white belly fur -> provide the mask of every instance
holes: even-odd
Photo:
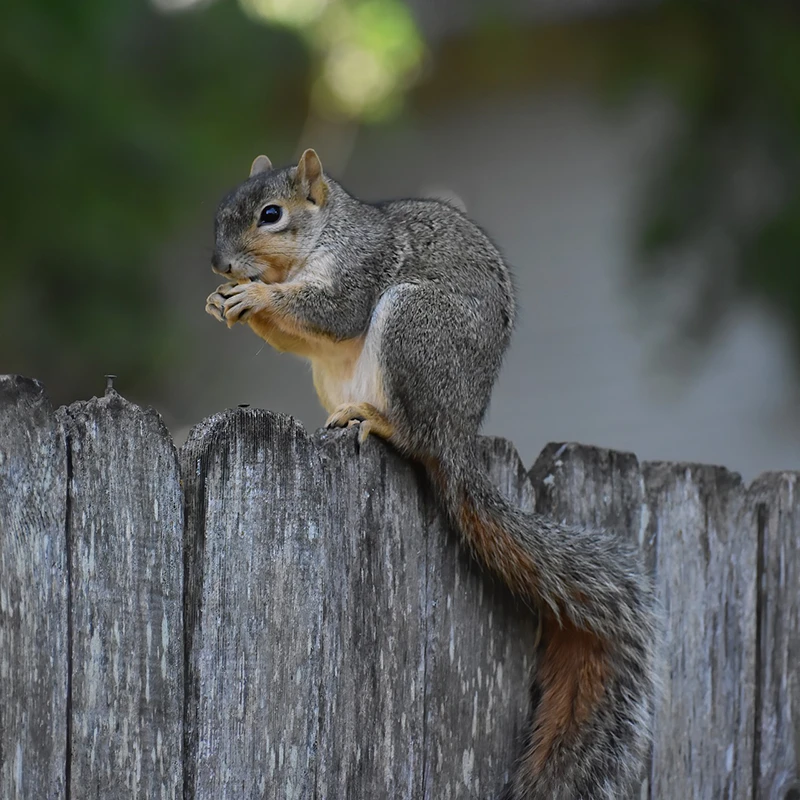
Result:
[[[354,347],[352,342],[332,346],[331,351],[311,358],[315,386],[325,407],[329,412],[344,404],[369,403],[386,414],[387,405],[378,358],[385,323],[396,293],[396,286],[383,294],[373,312],[368,331],[360,348]]]

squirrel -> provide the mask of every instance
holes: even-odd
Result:
[[[375,434],[424,467],[449,518],[474,556],[525,602],[539,611],[539,631],[529,719],[521,752],[501,793],[502,800],[591,800],[627,797],[638,783],[649,747],[653,708],[655,623],[652,588],[635,548],[609,532],[577,529],[513,506],[492,483],[476,456],[476,439],[515,321],[515,299],[511,276],[503,257],[481,228],[459,210],[441,201],[412,199],[372,203],[360,202],[324,172],[316,152],[306,149],[296,166],[275,169],[263,154],[253,161],[249,177],[222,200],[216,214],[212,270],[229,279],[207,298],[206,311],[226,324],[245,323],[272,346],[310,359],[316,391],[329,416],[327,427],[359,426],[359,439]]]

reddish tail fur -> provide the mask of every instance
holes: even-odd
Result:
[[[438,464],[429,470],[451,518],[475,557],[506,582],[513,592],[540,609],[542,632],[532,689],[533,705],[522,753],[503,795],[504,800],[597,800],[625,797],[639,778],[649,741],[653,680],[652,660],[653,626],[651,591],[635,553],[625,543],[606,533],[573,529],[536,514],[526,514],[506,501],[482,472],[462,464],[445,466]]]

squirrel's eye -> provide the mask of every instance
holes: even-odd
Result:
[[[282,207],[272,204],[264,207],[260,214],[258,225],[267,225],[276,223],[282,218]]]

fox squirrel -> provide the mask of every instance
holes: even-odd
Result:
[[[634,788],[648,750],[652,712],[654,631],[652,589],[634,549],[608,532],[579,530],[515,507],[492,485],[475,454],[476,437],[514,324],[515,300],[509,270],[493,243],[465,214],[438,200],[405,200],[369,204],[359,201],[324,173],[316,152],[307,149],[296,166],[275,170],[265,155],[254,159],[249,178],[220,202],[215,221],[214,271],[230,279],[207,298],[206,311],[229,326],[243,321],[277,350],[295,353],[310,359],[315,387],[333,428],[359,423],[361,440],[373,433],[424,466],[452,523],[461,533],[471,552],[523,599],[540,610],[541,631],[532,690],[532,710],[522,752],[502,796],[506,800],[566,800],[625,797]]]

